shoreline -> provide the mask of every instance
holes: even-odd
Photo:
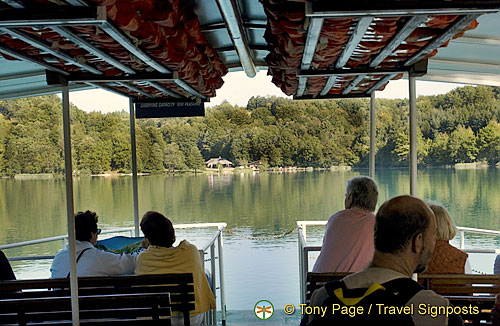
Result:
[[[249,174],[270,172],[271,173],[291,173],[321,171],[344,172],[352,171],[367,170],[369,167],[336,166],[332,166],[327,168],[307,167],[298,167],[290,166],[288,167],[275,167],[263,169],[249,168],[240,168],[242,167],[215,169],[208,168],[201,170],[182,170],[159,172],[144,172],[138,173],[138,176],[163,175],[167,175],[204,174],[208,175],[229,174]],[[500,165],[490,165],[482,163],[458,163],[454,165],[434,166],[419,167],[419,170],[432,169],[437,168],[461,170],[482,170],[492,168],[500,168]],[[40,173],[38,174],[16,174],[12,176],[0,176],[1,179],[30,180],[48,180],[60,178],[64,178],[64,174],[48,173]],[[74,173],[73,177],[121,177],[132,176],[132,173],[127,173],[112,171],[108,171],[98,174],[88,174]],[[403,170],[408,169],[408,167],[380,167],[376,170],[394,170],[392,169]]]

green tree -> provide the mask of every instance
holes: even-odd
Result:
[[[451,133],[448,144],[450,155],[454,163],[469,163],[474,161],[477,155],[478,151],[476,144],[476,138],[471,128],[466,128],[462,126],[458,126],[456,130]]]
[[[448,147],[449,139],[449,135],[445,133],[437,133],[434,139],[431,143],[429,147],[428,164],[433,165],[445,165],[451,163],[451,155]]]
[[[479,130],[477,138],[478,144],[478,151],[479,149],[478,159],[482,160],[486,160],[489,164],[495,164],[499,161],[500,153],[500,125],[496,120],[491,120],[488,125],[483,128]]]
[[[166,145],[165,150],[165,156],[164,161],[166,166],[168,170],[172,171],[176,169],[182,169],[186,167],[185,162],[185,158],[183,153],[179,148],[179,146],[175,143],[171,143]]]
[[[202,156],[200,150],[195,146],[191,146],[193,147],[190,147],[186,156],[185,157],[185,161],[188,168],[196,170],[195,171],[195,172],[200,169],[203,169],[204,167],[205,162]]]

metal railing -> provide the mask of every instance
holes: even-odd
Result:
[[[205,228],[212,227],[216,227],[217,230],[210,239],[200,250],[205,255],[209,255],[209,258],[203,260],[210,261],[211,285],[216,301],[217,299],[217,290],[219,290],[220,301],[221,305],[221,313],[222,325],[226,325],[226,303],[224,281],[225,283],[223,270],[224,265],[223,254],[223,239],[222,234],[228,223],[199,223],[195,224],[182,224],[174,225],[174,229]],[[217,313],[216,308],[206,313],[205,319],[208,325],[217,325]],[[218,276],[219,285],[217,288],[217,281],[216,274],[217,276],[216,260],[218,260]]]
[[[210,261],[211,285],[214,295],[217,301],[217,289],[219,293],[221,308],[222,325],[226,325],[226,303],[224,281],[223,248],[223,232],[228,223],[197,223],[195,224],[180,224],[174,225],[174,229],[212,228],[215,227],[217,229],[206,244],[200,250],[204,261]],[[0,250],[16,248],[45,243],[58,241],[62,241],[62,249],[66,246],[68,239],[67,235],[51,237],[21,242],[3,245],[0,246]],[[40,260],[53,259],[55,255],[37,255],[33,256],[22,256],[9,258],[9,261],[19,261]],[[103,230],[101,234],[111,234],[128,233],[130,237],[134,236],[135,230],[132,226],[131,228],[119,228],[107,230]],[[215,308],[206,314],[206,321],[208,325],[217,325],[217,309]],[[218,275],[218,285],[216,275]],[[208,255],[207,259],[204,255]],[[216,262],[218,259],[218,265]]]
[[[299,266],[300,296],[301,303],[305,303],[306,289],[306,277],[309,270],[309,252],[321,251],[321,246],[313,246],[307,245],[307,226],[317,226],[326,225],[328,221],[297,221],[298,233]],[[463,227],[457,227],[460,239],[460,249],[468,253],[487,253],[500,254],[500,249],[481,249],[465,248],[465,233],[471,233],[498,236],[500,237],[500,231],[473,228]]]
[[[16,248],[45,243],[59,241],[63,242],[61,247],[64,249],[68,240],[68,235],[60,235],[62,236],[57,236],[39,239],[26,241],[4,245],[0,245],[0,250]],[[28,256],[10,257],[8,261],[40,260],[49,259],[53,259],[55,255],[47,255],[43,256],[39,255],[37,256]],[[125,233],[129,233],[130,237],[133,237],[134,232],[134,228],[114,228],[116,229],[103,230],[100,234],[110,234]]]

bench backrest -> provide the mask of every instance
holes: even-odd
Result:
[[[470,296],[475,295],[494,296],[500,292],[500,275],[487,275],[465,274],[427,274],[423,273],[418,276],[419,281],[427,288],[441,295],[455,295]]]
[[[194,309],[194,290],[192,274],[163,274],[159,275],[124,276],[104,277],[78,277],[80,309],[80,318],[84,321],[93,316],[99,316],[100,322],[105,322],[104,318],[119,318],[136,321],[127,324],[147,323],[146,317],[152,321],[159,318],[170,316],[170,311],[177,311],[182,313],[185,319],[185,324],[189,326],[189,311]],[[71,318],[69,279],[22,280],[0,282],[0,306],[7,302],[12,302],[0,310],[0,320],[10,312],[19,316],[26,313],[30,309],[38,309],[32,315],[49,320],[67,320]],[[91,307],[107,307],[115,307],[118,312],[115,317],[106,317]],[[69,308],[69,315],[67,310],[63,311],[58,315],[60,308],[56,303]],[[37,308],[30,308],[33,301],[39,303]],[[119,323],[121,320],[114,320],[110,323]],[[135,320],[135,316],[142,319]]]
[[[478,313],[462,313],[463,320],[470,320],[474,325],[478,325],[483,322],[490,322],[491,310],[495,302],[495,297],[500,291],[500,275],[453,274],[419,274],[419,280],[424,286],[449,299],[452,304],[457,307],[476,307]],[[464,309],[461,311],[468,311],[471,309]]]
[[[461,313],[463,319],[472,321],[474,324],[478,324],[482,321],[490,321],[491,309],[494,305],[495,297],[500,291],[500,275],[438,274],[419,274],[418,279],[425,287],[449,299],[452,304],[457,307],[477,307],[479,313]],[[316,273],[308,272],[307,277],[306,304],[309,304],[312,293],[317,289],[321,287],[327,282],[331,280],[339,280],[351,273]],[[464,309],[460,311],[469,311],[469,309]]]

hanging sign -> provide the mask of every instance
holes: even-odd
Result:
[[[135,108],[136,118],[154,118],[177,117],[184,117],[203,116],[205,115],[204,102],[198,101],[195,102],[191,101],[160,101],[156,102],[141,102],[135,103]]]

